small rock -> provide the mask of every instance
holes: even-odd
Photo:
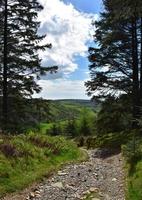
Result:
[[[101,200],[98,198],[92,198],[92,200]]]
[[[53,186],[48,186],[48,184],[45,188],[48,190]]]
[[[75,193],[75,197],[79,199],[82,197],[77,193],[76,195]]]
[[[35,193],[31,192],[29,196],[30,200],[31,199],[35,197]]]
[[[114,182],[118,180],[115,178],[112,179],[113,183]]]
[[[41,191],[37,190],[36,189],[35,194],[40,194],[40,192]]]
[[[58,182],[51,184],[53,187],[63,188],[63,186],[62,182]]]
[[[99,192],[99,196],[102,197],[104,197],[104,194],[101,192]]]
[[[39,194],[34,195],[38,198],[40,198],[42,196]]]
[[[67,184],[64,186],[69,189],[75,190],[77,189],[72,186]]]
[[[93,173],[93,176],[94,174],[97,178],[98,176],[98,174],[97,173]]]
[[[86,194],[90,194],[90,191],[88,190],[87,189]]]
[[[63,176],[67,175],[67,173],[61,172],[59,170],[58,174],[59,176]]]
[[[85,191],[82,193],[83,195],[90,194],[90,191],[88,190],[86,191]]]
[[[99,189],[98,188],[94,188],[92,187],[88,190],[91,192],[99,192]]]

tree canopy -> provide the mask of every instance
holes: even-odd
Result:
[[[39,50],[43,51],[53,46],[50,44],[41,45],[41,41],[44,39],[45,35],[39,35],[38,30],[41,22],[37,21],[38,14],[43,8],[37,0],[27,0],[23,1],[17,0],[2,0],[0,3],[0,39],[1,43],[0,50],[0,94],[3,98],[2,105],[2,117],[3,125],[7,126],[7,121],[12,120],[11,115],[13,112],[13,107],[10,102],[13,97],[15,99],[28,98],[35,92],[40,92],[41,89],[36,80],[38,79],[48,71],[57,70],[57,67],[50,67],[41,65],[41,60],[39,57]],[[15,115],[19,112],[17,109]]]
[[[108,95],[117,96],[121,95],[123,93],[128,94],[133,100],[133,117],[134,119],[139,117],[139,107],[141,106],[142,82],[142,2],[139,0],[133,2],[128,0],[129,1],[111,0],[104,0],[104,12],[101,13],[100,18],[94,25],[96,26],[96,32],[94,36],[94,40],[97,44],[96,47],[89,47],[89,60],[91,64],[89,65],[91,80],[86,83],[87,90],[89,95],[91,95],[95,98],[103,99],[107,97]]]

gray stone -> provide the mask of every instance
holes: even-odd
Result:
[[[88,190],[91,192],[96,192],[94,193],[99,192],[99,189],[98,188],[94,188],[92,187]]]
[[[112,179],[113,183],[114,182],[118,180],[115,178]]]
[[[27,200],[56,200],[80,200],[85,198],[88,194],[92,196],[92,200],[98,200],[102,199],[109,200],[119,200],[117,199],[123,200],[125,199],[124,192],[124,177],[123,164],[123,160],[121,160],[121,154],[110,156],[104,159],[100,157],[92,156],[96,154],[97,150],[88,150],[89,160],[80,164],[70,164],[66,166],[55,175],[39,184],[39,185],[31,196],[28,197]],[[95,192],[99,196],[94,196]],[[99,150],[100,155],[102,150]],[[111,159],[111,162],[108,161]]]
[[[63,183],[61,182],[58,182],[50,184],[54,187],[63,188]]]

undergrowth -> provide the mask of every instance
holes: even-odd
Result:
[[[59,168],[63,164],[68,162],[80,160],[85,158],[85,154],[80,150],[77,147],[73,142],[69,141],[62,137],[51,137],[44,135],[40,135],[32,132],[26,135],[13,136],[9,137],[1,136],[0,139],[0,197],[10,192],[14,192],[20,190],[34,182],[41,179],[45,176],[49,176],[53,172]]]
[[[129,200],[141,200],[142,198],[142,139],[140,135],[139,136],[135,134],[133,138],[127,144],[122,147],[122,151],[126,161],[127,180],[127,184],[126,199]]]

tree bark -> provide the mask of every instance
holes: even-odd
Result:
[[[7,75],[8,68],[7,61],[7,21],[8,17],[7,2],[8,4],[7,0],[5,0],[5,5],[4,20],[4,50],[3,65],[3,93],[2,108],[2,113],[3,117],[2,115],[3,121],[3,128],[5,131],[7,126],[8,108],[8,97],[7,82],[8,84],[7,79],[8,78]]]
[[[142,16],[141,18],[140,31],[140,106],[142,106]]]
[[[137,128],[138,124],[137,118],[138,120],[139,116],[139,77],[138,60],[138,46],[137,25],[137,19],[134,17],[132,20],[132,59],[133,65],[132,63],[133,72],[132,76],[133,80],[133,95],[132,93],[133,97],[133,120],[132,127],[133,129]]]

